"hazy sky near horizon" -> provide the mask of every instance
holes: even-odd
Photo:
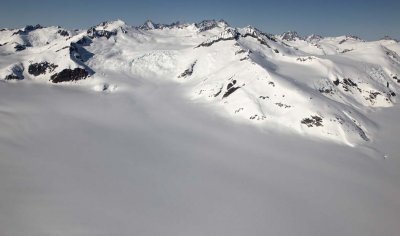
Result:
[[[290,30],[295,30],[304,35],[314,33],[329,36],[349,34],[357,35],[366,39],[376,39],[386,35],[400,39],[400,0],[338,0],[332,1],[310,0],[244,0],[240,1],[214,0],[198,0],[194,1],[184,0],[157,0],[135,1],[113,0],[40,0],[31,1],[19,0],[8,1],[0,0],[0,27],[17,28],[29,24],[58,25],[68,28],[86,28],[108,20],[121,19],[130,25],[141,25],[145,20],[150,19],[158,23],[170,23],[175,21],[188,22],[196,22],[205,19],[224,19],[231,25],[237,27],[252,25],[266,32],[273,33],[279,33]]]

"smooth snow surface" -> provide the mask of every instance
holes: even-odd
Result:
[[[68,31],[70,36],[54,36],[60,29],[55,27],[41,28],[11,36],[16,30],[0,31],[0,80],[10,75],[23,76],[22,80],[4,80],[0,81],[0,236],[51,235],[69,236],[128,235],[148,236],[207,235],[297,235],[314,236],[325,235],[400,236],[400,147],[398,122],[400,107],[392,93],[400,89],[394,77],[399,78],[399,44],[393,41],[364,42],[354,37],[321,38],[317,37],[299,38],[293,32],[284,37],[268,35],[250,27],[239,29],[231,28],[224,21],[165,25],[148,22],[140,28],[129,27],[121,20],[101,24],[88,31]],[[55,84],[49,81],[50,76],[63,70],[77,67],[87,69],[91,74],[85,80]],[[43,61],[59,66],[36,77],[28,73],[29,64]],[[14,44],[32,44],[15,53]],[[300,121],[309,117],[312,127]],[[83,38],[91,43],[74,44]],[[313,116],[322,117],[322,126],[318,126],[319,120]]]

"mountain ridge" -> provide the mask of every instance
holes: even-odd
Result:
[[[185,23],[159,24],[148,21],[140,27],[129,26],[121,20],[103,22],[86,30],[69,30],[58,27],[28,26],[22,29],[0,31],[0,53],[2,57],[0,64],[0,79],[6,82],[61,83],[69,82],[101,92],[114,93],[133,89],[136,80],[146,81],[167,80],[187,87],[188,98],[222,107],[221,113],[234,119],[248,122],[269,129],[281,127],[299,134],[354,145],[373,140],[374,122],[366,116],[371,109],[391,106],[395,103],[400,84],[400,45],[392,39],[368,42],[354,36],[324,37],[315,35],[304,37],[293,31],[279,35],[265,33],[251,26],[235,29],[223,20],[208,20],[190,24]]]

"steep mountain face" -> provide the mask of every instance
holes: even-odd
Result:
[[[266,129],[277,129],[352,145],[371,141],[375,128],[374,121],[368,118],[368,113],[376,108],[391,106],[395,103],[400,86],[400,43],[387,38],[373,42],[366,42],[356,37],[346,36],[325,38],[315,35],[304,38],[291,31],[278,36],[270,35],[250,26],[243,28],[232,28],[224,21],[211,20],[193,24],[158,24],[148,21],[140,27],[132,27],[119,20],[102,23],[87,30],[68,30],[57,27],[27,26],[23,29],[4,29],[0,31],[0,78],[6,82],[31,83],[74,83],[82,87],[103,92],[123,93],[134,89],[142,83],[152,83],[156,81],[169,81],[185,88],[187,98],[211,104],[220,111],[221,115],[237,120],[251,123]]]

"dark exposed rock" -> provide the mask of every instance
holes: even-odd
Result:
[[[222,19],[218,21],[214,20],[205,20],[201,22],[195,24],[196,28],[200,29],[199,30],[199,32],[202,32],[210,30],[219,26],[220,25],[224,27],[228,27],[229,25]]]
[[[39,29],[41,29],[44,27],[39,24],[38,24],[34,26],[30,25],[27,25],[24,30],[27,31],[31,31]]]
[[[51,76],[50,80],[54,83],[65,82],[72,81],[76,81],[84,79],[89,75],[87,71],[84,69],[78,68],[74,68],[76,69],[65,69],[58,73]]]
[[[26,47],[27,46],[18,44],[14,47],[18,53],[18,51],[22,51],[26,49]]]
[[[12,74],[10,74],[6,76],[5,79],[6,80],[22,80],[23,78],[22,76],[22,78],[18,75]]]
[[[191,64],[189,68],[185,70],[182,74],[177,77],[179,78],[185,78],[191,75],[192,75],[194,68],[197,62],[196,60],[195,62]]]
[[[286,32],[281,35],[282,39],[283,40],[290,41],[303,40],[303,38],[295,31],[289,31],[287,32]]]
[[[235,83],[236,85],[236,80],[233,80],[232,82],[227,85],[227,90],[224,94],[222,98],[226,98],[227,97],[237,90],[238,88],[239,90],[240,86],[234,87]]]
[[[92,39],[91,39],[88,37],[85,36],[83,37],[75,43],[83,46],[88,46],[92,43]]]
[[[40,25],[38,23],[36,26],[28,25],[22,30],[19,30],[13,33],[12,35],[25,35],[32,31],[39,29],[40,29],[44,28]]]
[[[338,78],[337,77],[335,81],[333,81],[333,82],[335,86],[338,86],[340,82]]]
[[[76,43],[71,43],[69,47],[70,58],[77,62],[79,61],[81,62],[85,62],[95,55],[94,54],[86,50],[83,46],[83,45]]]
[[[319,91],[320,93],[333,94],[333,90],[330,88],[320,88]]]
[[[214,97],[216,97],[220,95],[222,91],[223,87],[222,86],[216,94],[214,94]]]
[[[243,49],[241,49],[237,51],[236,50],[235,55],[240,54],[248,52],[247,51]]]
[[[343,84],[342,84],[345,91],[349,91],[349,87],[353,87],[357,88],[360,93],[361,91],[361,89],[357,87],[359,86],[349,78],[345,78],[344,80],[343,78]]]
[[[62,50],[67,49],[70,47],[68,46],[64,46],[66,47],[61,48],[55,51],[58,52]]]
[[[208,47],[214,44],[215,43],[222,41],[237,40],[239,39],[240,35],[236,30],[232,29],[229,29],[227,30],[221,34],[219,36],[215,37],[209,41],[204,42],[194,48],[204,47]]]
[[[42,74],[44,74],[48,72],[53,72],[55,68],[56,68],[59,66],[54,64],[46,62],[40,62],[42,63],[37,63],[31,64],[28,68],[28,73],[34,75],[34,76],[38,76]]]
[[[181,28],[182,26],[180,22],[179,21],[169,24],[159,24],[155,23],[150,20],[147,20],[144,24],[138,27],[139,29],[144,30],[164,29]]]
[[[291,108],[291,106],[286,104],[284,104],[280,102],[278,103],[276,103],[274,104],[280,107],[289,108]]]
[[[306,41],[310,42],[314,42],[314,43],[319,41],[323,39],[324,38],[320,35],[312,34],[306,37]]]
[[[87,31],[87,33],[89,38],[91,38],[91,39],[104,37],[108,39],[113,36],[117,35],[117,31],[116,30],[112,31],[102,30],[97,30],[93,27]]]
[[[353,82],[350,78],[345,79],[347,78],[345,78],[343,81],[344,84],[354,87],[357,87],[357,84]]]
[[[56,32],[62,36],[67,37],[69,36],[69,35],[68,31],[64,30],[61,30],[61,29]]]
[[[370,99],[376,99],[377,96],[381,94],[380,92],[371,92],[369,96]]]
[[[323,119],[319,116],[316,115],[312,116],[310,117],[312,118],[305,118],[300,122],[303,124],[307,125],[309,127],[314,127],[314,126],[318,127],[323,126],[322,121],[323,123]]]
[[[260,121],[261,120],[265,120],[266,118],[266,116],[264,115],[261,116],[256,114],[252,116],[248,119],[252,120],[256,120]]]
[[[262,32],[260,33],[267,38],[269,40],[274,41],[272,42],[277,42],[276,38],[271,34],[267,34]]]
[[[23,71],[24,73],[24,67],[22,63],[18,63],[13,65],[8,69],[12,72],[3,79],[7,80],[23,80],[24,78]]]
[[[344,50],[339,53],[343,53],[342,54],[353,51],[355,49],[344,49]]]
[[[236,83],[238,81],[234,80],[232,82],[227,85],[227,90],[228,90],[233,87]]]
[[[271,48],[269,44],[261,37],[259,36],[262,35],[259,30],[255,29],[251,30],[250,30],[244,34],[240,35],[240,36],[245,38],[246,37],[251,37],[256,39],[259,43],[268,47],[269,48]]]

